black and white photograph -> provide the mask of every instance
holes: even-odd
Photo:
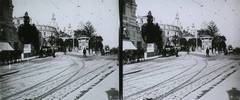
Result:
[[[122,7],[123,26],[122,39],[122,49],[123,79],[123,100],[240,100],[240,49],[240,18],[240,0],[123,0]]]
[[[119,99],[119,68],[118,64],[119,32],[120,25],[119,14],[119,0],[0,0],[0,82],[0,100],[114,100]]]

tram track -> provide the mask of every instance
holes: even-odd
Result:
[[[12,74],[10,75],[12,76],[4,76],[0,79],[0,83],[1,82],[13,79],[12,77],[18,77],[22,75],[24,75],[28,73],[31,73],[35,71],[38,71],[45,68],[49,67],[49,65],[58,64],[57,60],[58,61],[61,60],[62,56],[60,57],[59,57],[56,59],[41,63],[36,64],[29,66],[29,62],[27,65],[25,64],[22,66],[18,66],[18,73]],[[28,69],[27,70],[29,71],[25,72],[27,71],[24,72],[24,70]],[[68,59],[68,55],[66,58],[67,59],[63,59],[65,60]],[[39,68],[36,68],[37,67]]]
[[[143,63],[135,64],[139,67],[144,66],[142,68],[137,68],[136,70],[129,72],[124,73],[123,75],[124,79],[123,80],[127,79],[124,77],[127,77],[125,76],[130,77],[132,73],[139,72],[144,71],[142,70],[147,70],[153,68],[159,67],[169,65],[169,62],[168,61],[166,62],[152,66],[152,64],[143,64],[145,63],[141,64]],[[184,56],[178,59],[176,59],[171,62],[174,62],[170,64],[178,64],[178,63],[183,61],[181,60],[188,60],[192,57],[191,56],[190,54],[188,59],[183,59],[187,56],[185,54]],[[156,61],[158,60],[162,60],[160,59],[156,59]],[[145,66],[149,66],[147,68]],[[170,66],[166,66],[168,67]]]
[[[179,85],[175,88],[174,88],[162,95],[155,98],[153,99],[156,100],[162,100],[163,98],[168,96],[174,93],[175,93],[181,89],[182,89],[187,86],[189,86],[189,85],[194,83],[208,76],[208,79],[210,74],[214,74],[215,77],[214,77],[210,79],[214,79],[219,76],[223,74],[224,73],[220,72],[218,74],[214,73],[226,67],[228,68],[226,69],[222,72],[226,72],[232,69],[231,67],[227,67],[228,65],[233,63],[235,61],[228,63],[230,64],[225,64],[225,65],[219,68],[209,72],[208,73],[198,77],[197,78],[195,74],[194,77],[192,77],[188,80],[184,82],[185,83]],[[198,75],[200,73],[199,71]],[[207,83],[203,84],[204,85]],[[197,86],[196,88],[198,88]],[[194,79],[195,78],[197,79]]]
[[[35,92],[44,87],[45,84],[51,85],[53,83],[60,82],[62,83],[53,88],[49,91],[38,97],[37,99],[46,97],[59,90],[60,89],[64,88],[64,87],[73,83],[77,81],[77,80],[81,80],[81,78],[78,78],[80,74],[78,73],[82,73],[80,70],[71,72],[75,74],[63,75],[62,75],[65,71],[70,69],[71,67],[78,66],[77,64],[76,66],[76,61],[73,61],[70,67],[67,68],[51,77],[34,85],[31,86],[24,89],[20,89],[16,91],[18,92],[12,93],[9,95],[8,96],[4,95],[6,97],[0,98],[4,100],[5,100],[9,99],[13,97],[14,98],[22,98],[29,99],[26,96],[30,94],[28,93],[32,94],[29,91]],[[82,78],[87,76],[87,74],[90,75],[92,73],[91,69],[95,68],[90,66],[94,66],[98,65],[100,63],[105,63],[101,61],[101,62],[96,63],[88,65],[88,69],[87,67],[82,67],[85,71],[89,70],[88,72],[90,73],[86,73],[83,70],[83,73],[84,73],[82,77]],[[48,73],[43,71],[43,72],[35,74],[33,74],[33,76],[26,76],[26,78],[32,77],[35,75],[39,75],[41,74]],[[46,70],[50,72],[55,69],[50,69],[52,70]],[[57,80],[62,79],[66,81],[59,81]],[[22,75],[28,74],[26,73],[22,73]],[[5,90],[9,89],[10,88],[6,87]],[[99,67],[98,69],[94,69],[96,70],[100,70]],[[108,61],[109,64],[112,61]],[[104,71],[100,71],[99,73],[103,72]],[[50,65],[54,63],[49,63]],[[51,66],[55,67],[54,65]],[[4,92],[6,91],[1,91]],[[103,64],[102,66],[104,66]],[[42,70],[41,68],[40,70]],[[33,71],[32,73],[34,73]],[[33,97],[32,99],[34,99]],[[64,77],[61,77],[62,76]]]
[[[33,71],[31,70],[26,73],[17,73],[16,75],[5,77],[2,79],[0,81],[3,87],[0,92],[5,92],[3,91],[9,90],[7,89],[13,85],[18,84],[19,84],[19,81],[17,80],[24,80],[26,78],[35,77],[33,76],[40,75],[46,73],[48,73],[55,70],[56,72],[56,70],[60,70],[66,67],[64,66],[60,67],[54,66],[57,68],[51,69],[49,71],[49,69],[45,67],[46,66],[48,66],[54,63],[49,63],[48,65],[44,65],[44,66],[44,67],[39,69],[38,67],[36,70],[37,71]],[[68,65],[66,66],[68,66],[72,65],[70,64]],[[42,70],[44,68],[47,70]],[[26,75],[29,74],[31,75]],[[6,84],[8,85],[3,85]],[[32,73],[34,74],[31,74]]]
[[[179,66],[175,66],[168,65],[157,69],[146,71],[139,72],[138,74],[142,76],[143,75],[150,73],[155,73],[153,74],[147,75],[143,77],[138,76],[138,75],[135,75],[131,77],[126,77],[124,80],[124,82],[129,82],[135,80],[133,81],[140,80],[143,78],[148,78],[154,76],[163,74],[174,71],[174,70],[178,70],[190,67],[195,64],[182,65],[184,64],[179,64]],[[174,69],[169,69],[169,67],[171,67]],[[178,67],[180,66],[184,66],[182,67]],[[137,76],[137,78],[135,77]]]
[[[65,84],[61,84],[57,86],[49,91],[41,95],[34,99],[36,99],[36,100],[45,98],[46,97],[49,95],[50,95],[55,92],[75,82],[82,79],[83,78],[85,78],[92,75],[95,71],[99,71],[101,72],[99,72],[96,74],[93,75],[95,76],[92,76],[92,78],[85,79],[82,85],[86,84],[90,81],[97,76],[102,73],[102,71],[105,71],[103,70],[106,69],[109,69],[107,68],[104,68],[104,67],[107,65],[103,64],[105,65],[102,65],[99,67],[86,73],[75,78],[72,78],[65,82],[62,82]],[[73,76],[75,76],[82,70],[80,70],[75,73],[77,74]],[[107,63],[107,64],[108,65],[110,62]],[[77,89],[72,89],[75,90]],[[78,86],[77,88],[79,88]]]
[[[70,66],[61,71],[54,75],[49,78],[45,79],[45,80],[38,83],[25,89],[13,94],[6,97],[2,98],[4,100],[14,96],[14,95],[18,95],[22,93],[30,90],[35,87],[45,83],[49,81],[55,77],[56,77],[64,72],[69,69],[73,66],[74,66],[75,63],[72,63]],[[26,73],[25,72],[25,74],[26,74]]]
[[[125,94],[124,99],[128,100],[145,99],[141,97],[147,97],[147,95],[153,95],[147,98],[153,98],[153,100],[162,100],[166,97],[172,96],[175,92],[175,94],[178,93],[179,95],[177,96],[180,96],[184,95],[184,97],[188,95],[189,93],[187,94],[179,93],[180,90],[192,84],[199,82],[201,83],[202,80],[209,80],[209,82],[222,75],[228,73],[234,73],[234,72],[239,69],[231,69],[235,67],[228,67],[235,61],[231,61],[225,60],[229,62],[223,62],[215,64],[213,63],[210,65],[208,62],[208,60],[203,60],[200,62],[205,62],[205,65],[200,69],[193,71],[188,71],[190,72],[182,71],[185,73],[176,75],[176,77],[172,78],[172,77],[165,81],[155,85],[156,87],[152,86],[145,88],[141,88],[140,86],[138,90],[137,87],[132,88],[129,90],[126,91],[135,91],[131,89],[137,89],[138,92],[136,93],[130,92],[127,94]],[[126,83],[128,87],[128,88],[133,87],[134,84],[132,84]],[[139,72],[139,76],[143,75],[144,74]],[[142,79],[138,76],[136,76],[140,78],[136,80],[140,80]],[[157,73],[152,76],[156,75],[159,75],[159,73]],[[204,64],[197,62],[199,63],[198,65]],[[178,98],[174,98],[179,100],[180,97]],[[161,89],[163,89],[167,89],[164,91]],[[144,86],[146,87],[147,86],[143,84],[143,86]],[[221,66],[220,68],[217,66]],[[144,77],[147,78],[147,77],[148,76]],[[223,66],[221,65],[224,64]],[[204,85],[206,84],[201,84]],[[200,87],[195,87],[198,88]]]
[[[191,69],[197,65],[198,64],[198,60],[196,58],[195,61],[196,59],[196,64],[195,64],[191,67],[189,67],[189,68],[185,70],[180,72],[180,73],[177,74],[162,82],[156,84],[152,86],[148,87],[144,89],[141,89],[141,90],[129,95],[124,97],[124,99],[127,99],[135,95],[137,95],[145,92],[155,88],[163,84],[168,81],[173,79],[178,76]]]

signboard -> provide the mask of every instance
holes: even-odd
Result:
[[[147,43],[147,52],[154,52],[154,43]]]
[[[31,53],[31,44],[24,44],[24,53]]]

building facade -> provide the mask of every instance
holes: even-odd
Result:
[[[51,46],[51,44],[48,42],[51,37],[54,37],[55,39],[59,38],[59,35],[57,29],[55,27],[47,25],[36,25],[37,28],[41,34],[41,46]],[[52,45],[54,46],[56,45],[54,44]]]
[[[174,46],[179,47],[180,45],[180,38],[182,37],[182,33],[179,27],[174,25],[165,24],[161,24],[159,25],[160,27],[163,31],[163,46]]]
[[[35,24],[33,24],[38,30],[40,34],[39,33],[39,38],[40,46],[50,46],[50,43],[48,43],[49,38],[52,36],[57,39],[58,37],[59,39],[58,27],[56,21],[55,14],[53,14],[50,22],[49,25],[41,25],[37,23],[35,26]],[[23,24],[24,24],[24,17],[14,17],[13,20],[14,25],[16,28],[17,30],[19,26]],[[32,20],[30,17],[30,24],[32,24]]]
[[[0,41],[3,42],[8,42],[12,48],[17,49],[22,44],[18,44],[20,43],[20,41],[17,34],[16,29],[13,24],[13,16],[12,18],[13,11],[13,7],[14,7],[12,3],[12,0],[0,0]]]
[[[123,32],[123,38],[125,39],[129,39],[133,44],[136,48],[141,47],[143,47],[143,42],[142,37],[140,33],[140,29],[137,23],[136,10],[137,5],[135,1],[136,0],[123,0],[123,29],[124,27]]]

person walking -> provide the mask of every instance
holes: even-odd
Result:
[[[83,52],[83,57],[86,57],[86,49],[84,47]]]
[[[206,57],[210,57],[209,54],[209,49],[207,47],[206,52]]]
[[[52,56],[55,57],[57,57],[55,55],[55,51],[53,47],[52,50]]]
[[[176,57],[180,56],[178,54],[178,48],[176,48],[175,54],[176,52]]]

